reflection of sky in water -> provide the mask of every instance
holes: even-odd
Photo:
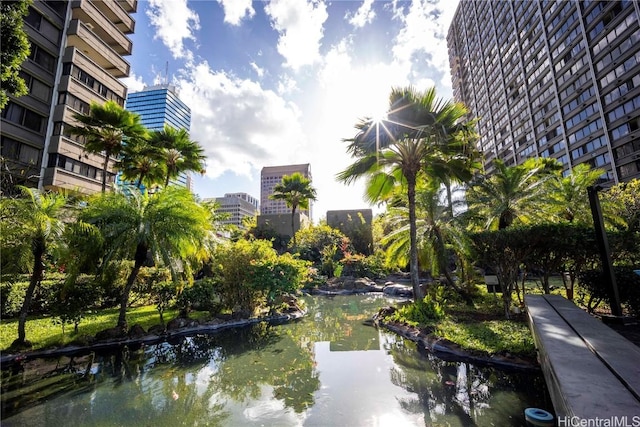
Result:
[[[180,344],[153,346],[140,353],[133,354],[122,369],[117,369],[113,356],[96,361],[91,367],[90,381],[71,376],[72,384],[57,396],[53,396],[1,422],[3,426],[104,426],[137,425],[171,426],[180,425],[262,426],[378,426],[444,425],[455,426],[479,425],[520,426],[522,410],[530,406],[540,406],[538,393],[532,393],[530,383],[543,384],[539,376],[508,375],[462,363],[448,363],[419,354],[412,345],[394,335],[379,331],[362,323],[379,308],[391,302],[382,298],[352,296],[346,297],[307,299],[312,316],[300,322],[271,328],[264,326],[187,339]],[[35,378],[32,386],[45,388],[39,381],[49,381],[56,387],[56,379]]]

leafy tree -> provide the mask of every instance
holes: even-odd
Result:
[[[603,201],[607,202],[603,207],[604,210],[615,210],[616,215],[623,219],[626,224],[626,229],[633,232],[640,232],[640,179],[635,179],[627,182],[616,184],[607,191],[603,193]]]
[[[146,130],[141,123],[139,115],[126,110],[114,101],[110,100],[102,105],[92,101],[89,114],[85,115],[77,113],[73,116],[80,124],[71,128],[71,133],[85,137],[85,151],[96,154],[103,153],[105,158],[102,173],[102,192],[106,192],[107,172],[110,158],[118,156],[122,152],[125,142],[131,143],[138,139],[145,138]]]
[[[478,219],[483,223],[482,228],[489,230],[504,229],[517,222],[524,224],[531,222],[532,218],[540,213],[540,207],[544,206],[545,182],[554,176],[549,172],[552,167],[548,162],[531,159],[520,165],[508,167],[500,160],[494,160],[495,170],[490,176],[480,176],[470,187],[467,191],[467,198],[472,219]]]
[[[162,162],[165,167],[165,186],[168,186],[170,180],[178,177],[181,173],[191,171],[204,173],[206,156],[204,155],[204,151],[198,142],[191,140],[188,132],[185,128],[176,129],[166,124],[163,130],[157,130],[152,132],[149,139],[151,145],[162,149],[161,156]]]
[[[297,242],[296,251],[299,255],[301,259],[307,260],[313,262],[316,266],[322,262],[323,252],[327,247],[333,247],[338,248],[345,237],[342,232],[325,224],[320,224],[315,226],[307,227],[296,232],[296,236]],[[337,261],[344,256],[341,252],[334,261]]]
[[[1,85],[0,92],[0,111],[4,109],[8,102],[8,95],[19,97],[28,94],[28,89],[24,81],[19,75],[22,63],[26,60],[30,52],[30,46],[27,35],[23,28],[24,24],[23,20],[27,13],[32,0],[3,0],[0,4],[0,47],[1,45],[0,66]]]
[[[62,234],[64,229],[65,208],[66,199],[65,195],[58,193],[41,193],[36,189],[20,187],[24,197],[12,199],[2,199],[2,230],[12,230],[12,235],[19,238],[11,242],[19,253],[24,253],[18,259],[31,261],[31,277],[19,315],[18,330],[18,336],[13,345],[24,346],[29,346],[25,333],[26,319],[35,290],[42,280],[45,267],[45,257],[50,254],[52,249]]]
[[[88,205],[80,214],[80,219],[99,228],[106,244],[105,265],[111,260],[130,259],[134,261],[121,297],[118,327],[126,328],[126,311],[131,289],[141,268],[147,261],[149,253],[157,264],[162,262],[173,271],[179,261],[186,267],[185,262],[197,255],[202,248],[207,234],[211,230],[210,211],[195,201],[193,194],[186,189],[177,187],[171,187],[151,195],[134,192],[127,196],[119,192],[96,195],[89,200]]]
[[[437,98],[434,87],[422,93],[410,88],[392,90],[390,97],[390,106],[387,120],[380,121],[365,119],[356,124],[357,134],[354,138],[344,140],[349,143],[347,150],[357,160],[337,175],[337,179],[348,184],[361,177],[368,177],[366,198],[374,203],[386,200],[396,186],[400,185],[406,189],[410,240],[410,268],[412,285],[416,299],[421,299],[423,295],[419,285],[418,268],[418,255],[416,221],[416,186],[418,174],[422,171],[441,165],[439,170],[444,171],[468,147],[469,126],[462,121],[468,112],[462,104]]]
[[[286,204],[291,210],[291,225],[293,241],[293,246],[296,246],[295,226],[294,225],[295,213],[297,208],[308,209],[310,200],[316,200],[316,190],[311,185],[311,181],[298,172],[296,172],[291,175],[287,175],[283,176],[282,181],[276,185],[270,198],[276,200],[284,200]]]

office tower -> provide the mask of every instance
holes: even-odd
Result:
[[[140,115],[142,124],[149,130],[163,130],[165,124],[177,129],[185,128],[188,132],[190,130],[191,116],[190,108],[179,98],[175,86],[171,85],[158,85],[147,87],[143,91],[129,93],[126,102],[126,109]],[[175,183],[186,187],[191,190],[191,179],[189,174],[183,173],[177,178]]]
[[[261,174],[261,187],[260,210],[261,215],[280,214],[291,213],[291,208],[287,207],[283,200],[272,200],[268,197],[273,194],[274,187],[282,181],[283,176],[291,175],[296,172],[300,173],[305,177],[310,180],[312,179],[310,167],[310,164],[299,164],[295,165],[290,165],[263,167]],[[308,210],[298,210],[311,218],[312,208],[312,201],[310,201]]]
[[[29,58],[22,64],[21,75],[28,85],[30,94],[17,98],[12,97],[2,113],[1,133],[2,175],[2,194],[15,192],[15,185],[37,186],[44,189],[66,188],[88,193],[101,190],[104,155],[84,153],[82,138],[70,134],[69,125],[74,123],[73,113],[88,114],[91,101],[102,103],[112,99],[123,107],[126,94],[126,86],[117,79],[129,76],[130,64],[122,57],[131,54],[133,42],[125,35],[133,33],[135,22],[130,14],[136,12],[137,0],[80,1],[33,1],[24,25],[31,46]],[[113,181],[113,173],[109,172],[109,181]]]
[[[463,102],[470,110],[473,117],[478,117],[479,149],[484,155],[487,172],[491,172],[493,159],[500,158],[508,165],[519,164],[531,157],[549,157],[561,160],[566,174],[571,166],[583,163],[606,170],[600,180],[607,185],[640,177],[640,5],[634,1],[469,1],[461,0],[447,36],[454,95],[455,100]]]
[[[244,230],[243,219],[246,217],[254,217],[258,212],[259,205],[257,199],[245,193],[227,193],[222,197],[218,197],[213,200],[218,203],[219,207],[215,212],[226,213],[231,216],[227,219],[222,221],[223,224],[233,224]],[[212,199],[204,199],[208,201]]]

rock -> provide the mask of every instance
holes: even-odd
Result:
[[[72,341],[69,344],[69,346],[77,346],[84,347],[92,345],[96,340],[96,338],[92,336],[84,334],[77,337]]]
[[[383,288],[383,293],[387,295],[393,296],[408,297],[413,297],[413,289],[409,286],[395,284],[392,285],[388,285]]]
[[[354,288],[362,290],[367,289],[372,285],[376,284],[369,279],[367,278],[359,278],[354,281]]]
[[[165,333],[165,329],[164,325],[157,324],[150,327],[148,331],[148,334],[153,335],[160,336],[164,334]]]
[[[117,327],[110,328],[100,331],[95,335],[95,340],[100,341],[111,340],[125,338],[126,336],[126,330],[120,327],[116,326]]]
[[[134,324],[129,330],[128,335],[131,338],[140,338],[145,336],[146,332],[142,326],[138,324]]]
[[[167,323],[166,330],[169,331],[180,329],[188,326],[188,324],[190,319],[188,319],[179,317],[174,319],[173,319]]]

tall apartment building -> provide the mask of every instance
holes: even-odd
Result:
[[[129,75],[130,65],[123,57],[132,53],[132,42],[126,35],[134,32],[135,22],[130,15],[136,11],[137,0],[105,0],[43,1],[37,0],[32,3],[24,25],[31,45],[29,58],[22,64],[21,76],[25,79],[30,91],[28,95],[18,98],[12,97],[1,114],[2,193],[11,193],[17,184],[47,189],[66,188],[88,193],[101,190],[104,155],[84,153],[82,138],[70,135],[68,128],[73,122],[73,113],[88,113],[91,100],[101,103],[111,99],[124,106],[127,88],[118,79]],[[114,174],[109,173],[109,180],[113,181]]]
[[[291,209],[287,207],[285,202],[281,200],[272,200],[268,197],[273,194],[274,187],[282,181],[283,176],[288,175],[298,172],[308,179],[312,179],[310,164],[299,164],[295,165],[290,165],[263,167],[261,171],[261,186],[260,209],[261,215],[282,214],[290,213]],[[312,202],[310,201],[308,210],[303,209],[299,211],[311,218],[312,210]]]
[[[243,221],[244,217],[252,217],[258,214],[259,206],[258,200],[250,195],[245,193],[227,193],[222,197],[218,197],[214,199],[219,205],[218,212],[230,214],[229,218],[223,221],[223,224],[232,224],[237,226],[242,229],[244,228]]]
[[[177,129],[183,128],[190,131],[191,115],[190,108],[179,98],[175,86],[166,84],[147,87],[143,91],[129,93],[126,100],[126,109],[140,115],[142,124],[149,130],[163,130],[165,124]],[[175,183],[186,187],[191,190],[191,178],[189,174],[184,173],[177,178]]]
[[[484,155],[487,172],[491,172],[493,159],[503,159],[507,165],[519,164],[531,157],[552,157],[562,162],[566,172],[575,165],[583,163],[606,170],[600,181],[610,184],[640,177],[640,4],[636,1],[578,1],[574,0],[512,1],[483,1],[461,0],[449,30],[447,40],[455,101],[462,101],[479,120],[478,129],[480,137],[478,147]]]

